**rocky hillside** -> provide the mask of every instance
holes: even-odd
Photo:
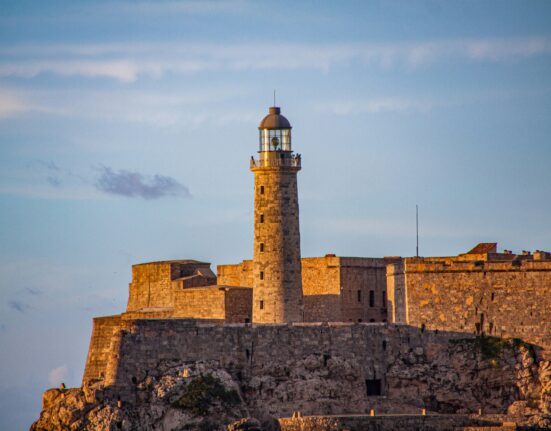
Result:
[[[551,363],[537,360],[532,347],[521,342],[480,337],[475,339],[452,340],[447,344],[427,344],[425,348],[403,349],[387,366],[384,391],[387,397],[370,397],[357,395],[365,393],[365,383],[361,380],[360,365],[354,357],[342,355],[312,355],[293,361],[279,362],[275,356],[273,362],[249,375],[221,367],[218,361],[186,363],[162,362],[155,370],[151,370],[140,380],[134,380],[135,402],[121,402],[114,391],[98,383],[78,389],[52,389],[44,393],[42,416],[31,426],[32,431],[77,430],[275,430],[279,428],[276,418],[298,411],[307,414],[367,413],[371,408],[380,413],[419,413],[422,407],[434,412],[455,413],[477,412],[481,407],[485,412],[507,414],[512,420],[543,429],[551,424]]]

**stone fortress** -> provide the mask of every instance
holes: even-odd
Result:
[[[544,421],[551,410],[551,253],[540,251],[515,254],[510,251],[498,252],[496,243],[481,243],[466,253],[450,257],[342,257],[331,254],[309,258],[301,258],[297,175],[301,168],[301,156],[292,150],[291,126],[278,107],[271,107],[259,127],[259,158],[250,157],[250,169],[254,175],[254,232],[253,259],[218,267],[216,276],[208,263],[191,260],[163,261],[133,265],[127,309],[120,315],[95,318],[81,390],[97,404],[112,398],[128,406],[154,405],[145,393],[173,372],[205,374],[203,367],[231,379],[249,415],[283,417],[299,410],[305,415],[366,414],[376,407],[380,412],[399,413],[424,410],[448,413],[472,413],[482,409],[501,414],[533,407],[532,414]],[[177,430],[187,415],[165,408],[152,423],[158,429]],[[124,422],[116,422],[134,430],[132,415],[123,409]],[[294,425],[280,420],[281,429],[295,430]],[[52,401],[45,402],[45,411],[56,404]]]

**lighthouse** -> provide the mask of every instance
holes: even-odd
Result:
[[[303,321],[303,299],[301,273],[301,262],[297,174],[301,167],[301,157],[292,150],[290,122],[282,115],[280,107],[269,107],[269,112],[259,124],[259,149],[257,158],[251,157],[250,168],[254,175],[254,241],[253,264],[253,309],[252,318],[254,323],[287,323]]]

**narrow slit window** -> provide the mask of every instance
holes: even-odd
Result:
[[[264,243],[260,243],[260,252],[264,252],[265,248]]]
[[[385,309],[387,307],[386,298],[386,290],[383,290],[382,293],[382,305]]]
[[[260,214],[260,223],[264,223],[264,214]]]
[[[361,290],[357,290],[357,301],[360,302],[361,302]]]
[[[261,310],[264,309],[264,302],[265,301],[261,300],[259,302],[259,307]]]
[[[370,307],[374,307],[375,305],[375,294],[374,290],[370,290],[369,295],[369,305]]]
[[[262,270],[259,275],[260,280],[264,280],[264,273]]]
[[[260,194],[264,194],[264,186],[262,186],[264,185],[260,186]]]

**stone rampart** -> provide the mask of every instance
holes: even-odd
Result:
[[[407,258],[401,264],[389,265],[388,273],[389,300],[393,317],[395,321],[429,329],[484,334],[501,337],[515,337],[543,347],[548,351],[551,346],[551,262],[526,259],[507,261],[467,261],[454,259]]]
[[[516,349],[523,348],[528,362],[531,354],[524,346],[501,341],[490,359],[481,344],[471,334],[427,331],[412,326],[378,323],[312,323],[265,325],[235,324],[207,324],[181,319],[138,320],[122,319],[107,352],[105,346],[101,346],[102,363],[87,364],[84,382],[104,375],[103,384],[124,401],[133,403],[140,399],[142,382],[158,379],[170,369],[205,364],[211,369],[229,373],[241,389],[242,396],[252,411],[263,411],[278,417],[290,415],[297,410],[307,415],[346,414],[364,414],[376,407],[378,411],[397,412],[395,405],[410,405],[417,411],[422,408],[452,413],[473,412],[482,407],[489,411],[502,412],[517,398],[536,396],[528,391],[540,389],[536,382],[526,380],[526,375],[538,376],[537,367],[532,360],[525,366],[537,368],[527,371],[523,365],[516,368],[523,377],[520,381],[516,372],[511,372],[519,355]],[[99,343],[92,342],[89,359],[99,356],[93,351]],[[520,382],[530,389],[519,389]]]
[[[93,323],[91,339],[86,362],[86,366],[83,378],[83,381],[90,382],[97,380],[103,380],[107,367],[108,356],[112,354],[112,341],[116,333],[120,332],[121,315],[99,317],[93,318]]]

